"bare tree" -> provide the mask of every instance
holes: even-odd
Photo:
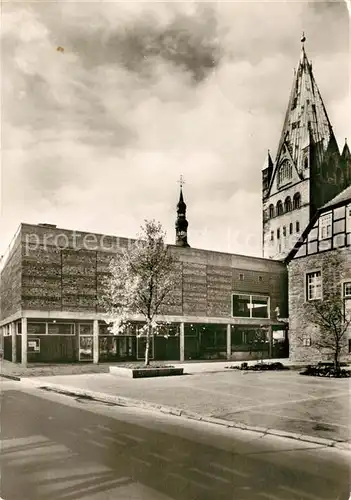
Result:
[[[145,325],[139,332],[139,336],[143,335],[146,339],[145,346],[145,366],[149,365],[150,342],[152,337],[162,330],[156,316],[160,313],[161,307],[165,305],[171,300],[171,296],[180,279],[176,258],[170,251],[165,242],[165,234],[160,223],[153,221],[145,221],[138,239],[113,259],[110,264],[110,274],[105,283],[105,292],[102,298],[102,303],[112,325],[112,331],[116,334],[123,333],[132,316],[141,314],[145,319]]]
[[[340,357],[347,344],[347,334],[348,330],[351,326],[351,317],[347,316],[344,303],[341,278],[342,262],[342,258],[339,251],[333,254],[325,254],[322,264],[322,295],[320,299],[310,301],[305,304],[305,309],[306,319],[317,327],[317,333],[312,337],[313,346],[322,353],[327,353],[333,357],[335,372],[338,373],[340,369]]]

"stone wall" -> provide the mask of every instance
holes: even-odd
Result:
[[[314,362],[329,358],[328,353],[322,353],[314,347],[313,340],[318,333],[318,328],[307,319],[304,313],[307,309],[309,305],[306,299],[306,273],[312,272],[318,270],[322,270],[322,277],[327,267],[329,256],[336,253],[336,251],[331,251],[295,259],[288,266],[288,285],[289,307],[289,353],[291,361]],[[340,291],[342,286],[342,281],[351,280],[351,253],[349,248],[345,248],[340,253],[341,262],[340,269],[340,274],[338,278],[340,282]],[[311,346],[303,346],[303,334],[311,338]],[[326,292],[324,280],[324,293]],[[345,349],[344,355],[347,354]]]

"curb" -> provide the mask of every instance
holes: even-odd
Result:
[[[218,418],[209,416],[205,416],[194,412],[160,404],[119,396],[114,396],[102,393],[52,384],[44,384],[36,380],[26,379],[26,382],[39,389],[57,393],[73,397],[84,397],[98,402],[109,403],[119,406],[140,408],[146,410],[155,410],[162,413],[208,423],[234,429],[245,430],[258,433],[265,435],[271,435],[320,445],[324,447],[335,448],[345,451],[351,451],[351,443],[347,441],[339,441],[274,429],[245,425],[247,424],[233,422]]]
[[[21,381],[21,377],[13,375],[1,374],[0,373],[0,378],[3,378],[11,380],[20,381]],[[1,500],[1,497],[0,499]]]

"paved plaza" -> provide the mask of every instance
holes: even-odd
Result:
[[[53,383],[65,386],[141,400],[173,407],[248,425],[280,430],[341,441],[350,440],[349,424],[350,418],[350,379],[334,379],[302,376],[295,370],[279,372],[247,372],[236,370],[229,370],[225,372],[193,374],[180,377],[151,378],[147,379],[130,379],[110,374],[93,374],[47,377],[41,377],[35,380],[45,383]]]

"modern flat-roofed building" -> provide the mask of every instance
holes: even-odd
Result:
[[[110,259],[131,242],[126,238],[61,229],[49,224],[32,225],[22,223],[15,235],[6,255],[2,258],[1,281],[1,313],[0,320],[5,358],[17,362],[67,362],[90,361],[95,362],[143,359],[145,339],[137,335],[144,318],[134,316],[126,334],[115,336],[109,332],[98,300],[103,290],[103,281],[108,271]],[[160,318],[168,323],[166,334],[154,338],[152,342],[151,357],[158,360],[216,359],[250,359],[259,356],[258,349],[266,356],[288,356],[286,345],[287,340],[286,325],[278,316],[287,318],[287,271],[284,263],[272,260],[191,248],[187,241],[187,222],[185,218],[185,205],[179,204],[176,228],[176,245],[170,245],[180,261],[181,285],[173,294],[172,303]],[[267,342],[258,347],[249,342],[257,328],[267,332]]]

